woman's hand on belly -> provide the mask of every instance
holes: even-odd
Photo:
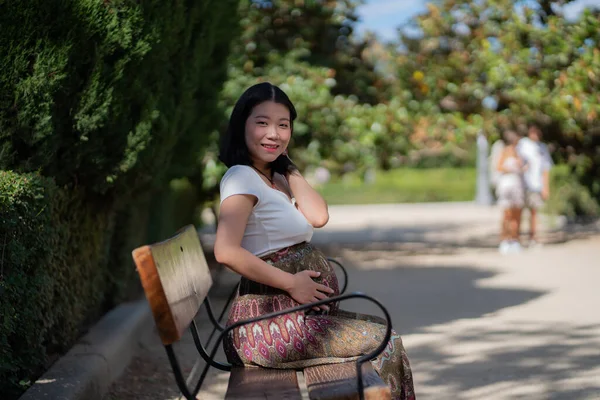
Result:
[[[312,278],[316,278],[320,276],[320,272],[307,270],[294,274],[289,287],[286,290],[294,300],[301,304],[305,304],[329,298],[327,294],[333,294],[334,290],[324,285],[314,282]],[[315,310],[329,310],[328,306],[323,305],[319,307],[314,307]]]

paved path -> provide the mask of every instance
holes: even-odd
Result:
[[[516,255],[500,256],[495,249],[498,210],[465,203],[444,205],[346,207],[332,207],[329,227],[315,234],[314,241],[325,247],[330,255],[340,256],[349,268],[351,290],[359,290],[374,295],[390,308],[396,330],[401,332],[413,366],[419,399],[600,399],[600,236],[587,235],[597,227],[574,231],[555,231],[551,219],[544,222],[544,238],[553,244]],[[143,342],[135,362],[106,399],[150,399],[163,400],[177,398],[162,347],[153,333]],[[214,370],[201,393],[201,399],[222,399],[228,375]],[[188,337],[179,349],[189,370],[194,360],[191,341]],[[375,311],[353,300],[344,306],[366,312]],[[220,277],[224,287],[235,282],[234,274],[225,273]],[[216,292],[222,301],[225,291]]]
[[[500,211],[497,207],[479,206],[469,202],[462,203],[439,203],[351,206],[330,206],[330,219],[325,228],[316,230],[312,242],[321,246],[330,247],[348,246],[357,245],[360,249],[370,244],[377,248],[388,247],[408,247],[413,251],[449,250],[453,248],[491,248],[497,245],[500,222]],[[541,222],[546,241],[555,243],[565,241],[568,235],[572,236],[575,232],[567,232],[563,229],[564,223],[563,218],[542,216]],[[214,242],[214,228],[209,226],[203,229],[202,242],[207,248],[211,248]],[[528,232],[528,218],[523,218],[523,231]]]
[[[463,399],[600,399],[600,289],[600,237],[553,246],[529,253],[503,257],[490,250],[449,255],[394,256],[393,251],[364,253],[354,250],[344,252],[344,258],[352,261],[351,288],[375,294],[391,308],[394,325],[402,334],[414,368],[419,398],[436,399],[446,398]]]

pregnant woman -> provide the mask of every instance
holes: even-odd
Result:
[[[339,294],[336,276],[323,254],[310,244],[314,228],[323,227],[329,219],[326,201],[307,183],[286,153],[292,136],[296,110],[287,95],[279,88],[269,83],[262,83],[251,87],[240,97],[232,112],[228,128],[220,143],[220,160],[229,168],[220,184],[221,204],[215,246],[216,259],[242,276],[239,292],[232,305],[227,324],[298,306]],[[336,303],[309,312],[301,311],[235,329],[223,343],[227,357],[233,365],[256,365],[272,368],[297,368],[350,361],[374,350],[385,336],[385,322],[378,318],[339,310]],[[375,369],[389,385],[394,399],[415,399],[411,369],[400,336],[394,331],[385,351],[372,362]]]

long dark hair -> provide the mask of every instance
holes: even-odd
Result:
[[[293,134],[293,121],[297,118],[297,113],[293,104],[286,94],[278,87],[268,82],[264,82],[255,85],[247,89],[241,96],[236,103],[231,114],[228,127],[224,134],[221,136],[220,145],[219,160],[229,167],[236,165],[252,165],[252,161],[245,140],[245,126],[247,119],[255,106],[266,101],[272,101],[285,106],[289,109],[290,115],[290,125]],[[297,170],[297,168],[286,155],[281,155],[274,161],[270,163],[271,171],[286,175],[285,174]]]

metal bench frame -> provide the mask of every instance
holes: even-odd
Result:
[[[189,388],[190,382],[185,380],[172,345],[164,345],[178,386],[181,392],[187,400],[194,400],[202,385],[211,366],[224,371],[231,371],[232,365],[228,363],[222,363],[214,360],[220,344],[224,337],[234,329],[242,326],[294,312],[307,310],[313,307],[354,298],[366,299],[374,303],[383,311],[386,321],[386,332],[383,340],[375,350],[356,359],[357,383],[357,388],[360,400],[364,400],[364,386],[362,376],[362,364],[375,358],[385,349],[391,337],[391,318],[386,308],[375,298],[359,292],[344,294],[316,302],[295,307],[246,320],[240,321],[227,327],[222,326],[215,317],[208,296],[204,302],[210,319],[214,326],[213,332],[218,329],[220,333],[214,346],[209,354],[201,342],[196,324],[192,321],[190,328],[198,354],[207,362],[192,392]],[[207,348],[212,338],[212,333],[207,343]],[[195,374],[191,371],[190,378]],[[225,312],[227,305],[221,315]]]
[[[224,337],[234,329],[249,324],[295,312],[307,310],[320,306],[353,298],[361,298],[373,302],[383,311],[386,321],[386,332],[383,340],[374,351],[360,357],[356,361],[357,388],[360,399],[364,399],[363,364],[379,355],[387,346],[391,336],[391,319],[387,310],[378,300],[361,293],[343,294],[315,302],[237,322],[227,327],[220,323],[238,290],[237,286],[231,294],[219,317],[215,317],[208,293],[213,283],[210,271],[196,229],[192,224],[177,231],[176,235],[162,242],[137,248],[132,253],[147,298],[150,304],[157,328],[164,346],[178,386],[184,397],[189,400],[194,400],[211,367],[226,371],[232,371],[232,364],[215,361],[216,353]],[[182,338],[182,334],[189,327],[199,356],[189,376],[185,380],[175,353],[173,345]],[[205,346],[201,341],[195,320],[203,303],[205,305],[213,330]],[[346,290],[348,278],[347,272],[339,262],[328,258],[329,262],[341,267],[345,280],[342,292]],[[193,390],[189,390],[202,366],[201,358],[206,363]],[[217,330],[220,332],[211,351],[206,351]]]
[[[240,283],[238,283],[233,289],[229,296],[227,301],[222,310],[218,318],[216,320],[209,300],[207,303],[207,311],[210,319],[214,326],[212,331],[207,340],[207,347],[217,330],[222,330],[225,328],[221,324],[226,313],[231,303],[235,297],[238,291]],[[348,284],[348,274],[346,269],[340,262],[333,258],[327,258],[327,261],[334,264],[338,266],[342,272],[344,276],[344,282],[343,286],[340,290],[340,295],[345,294]]]

